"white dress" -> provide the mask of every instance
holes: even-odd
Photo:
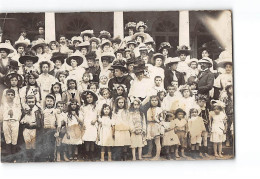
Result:
[[[115,146],[129,146],[131,145],[130,132],[130,123],[127,116],[128,115],[126,111],[122,109],[118,109],[120,110],[116,113],[113,113],[113,117],[112,117],[115,121]]]
[[[165,146],[180,145],[180,142],[178,137],[174,130],[175,124],[172,119],[170,122],[163,122],[163,125],[165,129],[169,130],[170,131],[165,131],[165,133],[163,137],[162,145]]]
[[[85,141],[94,141],[94,143],[97,139],[97,110],[95,109],[93,109],[93,105],[88,105],[86,106],[82,106],[80,110],[80,117],[83,121],[83,131],[82,140]],[[93,124],[92,126],[91,122],[95,122],[94,126]]]
[[[116,125],[115,124],[115,120],[110,118],[109,116],[104,116],[100,118],[99,117],[98,121],[100,124],[99,136],[99,140],[97,142],[98,145],[103,146],[114,146],[114,142],[113,135],[112,126]]]
[[[225,142],[226,138],[226,134],[224,134],[225,124],[224,124],[226,121],[226,115],[222,112],[218,115],[212,114],[212,127],[210,139],[211,142]]]

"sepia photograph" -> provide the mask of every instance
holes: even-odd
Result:
[[[235,159],[235,132],[233,76],[233,47],[232,10],[217,10],[141,11],[59,12],[0,13],[0,105],[1,163],[61,162],[154,161],[229,160]]]

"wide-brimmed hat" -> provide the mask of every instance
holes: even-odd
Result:
[[[79,44],[78,45],[79,48],[88,48],[90,45],[89,41],[84,41],[86,42],[82,42]]]
[[[206,63],[210,64],[210,67],[208,68],[212,67],[213,63],[212,65],[211,59],[207,57],[204,57],[198,61],[199,65],[201,63]]]
[[[114,69],[121,69],[123,71],[127,71],[126,66],[125,68],[126,62],[123,60],[115,60],[112,65],[111,67]]]
[[[148,28],[146,24],[142,21],[139,21],[136,25],[136,30],[140,29],[138,28],[140,27],[144,27],[144,31],[145,30]]]
[[[132,37],[132,40],[135,40],[138,36],[143,37],[143,41],[146,41],[147,37],[148,37],[146,33],[140,32],[135,33]]]
[[[51,59],[50,59],[54,64],[56,60],[60,60],[63,65],[65,58],[67,58],[67,54],[66,54],[59,52],[54,52],[52,55]]]
[[[51,98],[55,101],[56,101],[56,97],[52,94],[50,93],[48,94],[47,94],[45,98],[48,98],[46,97]]]
[[[81,32],[80,35],[82,37],[86,35],[87,36],[93,37],[94,35],[94,31],[92,30],[85,30]]]
[[[111,34],[107,31],[104,30],[100,32],[99,38],[101,39],[102,38],[106,38],[107,39],[111,38]]]
[[[129,42],[128,40],[126,44],[128,48],[129,44],[135,44],[133,45],[137,46],[137,42],[134,40],[129,40]]]
[[[83,58],[82,54],[78,51],[75,51],[74,53],[69,56],[66,60],[66,63],[71,66],[71,60],[73,59],[77,61],[77,66],[80,66],[83,62]]]
[[[172,47],[169,42],[162,42],[160,45],[159,49],[157,50],[160,52],[162,52],[163,49],[168,49],[172,48]]]
[[[154,45],[155,43],[154,39],[150,36],[148,37],[147,38],[144,42],[145,44],[149,44],[150,43]]]
[[[196,62],[194,63],[198,64],[198,59],[194,58],[190,59],[188,62],[188,66],[190,66],[192,62]]]
[[[124,54],[125,50],[124,48],[121,48],[117,49],[117,50],[114,54],[116,55],[118,53]]]
[[[45,48],[43,47],[46,46],[46,43],[43,39],[39,39],[32,42],[32,49],[35,50],[39,47]]]
[[[181,46],[177,46],[176,54],[177,53],[179,55],[184,54],[188,55],[192,52],[191,51],[190,47],[186,46],[187,45],[183,45]]]
[[[134,66],[134,71],[133,69],[134,73],[138,73],[146,71],[145,70],[145,65],[139,64]]]
[[[122,43],[121,42],[120,36],[116,36],[118,37],[114,37],[111,41],[112,45],[114,43],[118,44]]]
[[[90,52],[85,55],[87,56],[85,56],[87,60],[90,59],[95,60],[97,56],[96,53],[97,52],[91,51]]]
[[[97,46],[100,42],[100,39],[95,37],[92,37],[89,41],[90,45],[92,42],[96,42],[97,44]]]
[[[12,68],[19,69],[19,65],[17,61],[15,60],[13,60],[11,59],[8,66]]]
[[[137,63],[136,62],[136,59],[133,57],[129,58],[126,60],[126,65],[133,64]]]
[[[135,29],[136,27],[136,23],[134,22],[128,22],[125,26],[125,30],[131,29]]]
[[[110,40],[104,39],[106,40],[103,40],[101,44],[101,48],[103,48],[104,45],[109,44],[107,45],[112,46],[112,44]]]
[[[146,45],[144,44],[140,44],[139,47],[139,51],[148,51],[148,49]]]
[[[101,60],[103,63],[103,60],[107,60],[109,63],[113,63],[112,62],[115,58],[115,56],[113,52],[103,52],[101,55]]]
[[[72,44],[74,44],[74,41],[79,41],[80,43],[84,41],[83,40],[81,36],[73,36],[71,39]]]
[[[168,57],[165,61],[166,66],[167,65],[171,65],[171,64],[180,62],[180,59],[177,57]]]
[[[177,118],[178,113],[184,113],[182,114],[186,115],[186,113],[183,109],[179,108],[175,111],[175,115]]]
[[[24,55],[19,58],[19,62],[22,64],[25,64],[26,59],[27,60],[31,60],[33,63],[34,64],[38,62],[38,58],[33,51],[29,51],[24,54],[26,55]]]
[[[7,43],[0,43],[0,50],[4,50],[7,51],[8,55],[9,54],[14,52],[14,49],[11,44]]]
[[[91,95],[93,96],[93,100],[95,103],[98,99],[98,97],[93,91],[88,90],[84,91],[81,95],[81,98],[84,102],[86,100],[86,96],[90,94]]]
[[[15,42],[14,47],[15,48],[17,49],[19,46],[23,46],[25,48],[30,44],[30,40],[26,39],[22,40],[19,40]]]
[[[56,41],[54,40],[49,42],[49,46],[50,48],[52,44],[56,44],[54,45],[59,46],[59,43]]]
[[[16,73],[10,73],[5,76],[4,83],[8,86],[10,86],[10,79],[13,79],[11,78],[16,77],[18,81],[17,87],[21,87],[23,83],[23,77],[20,75]]]
[[[155,60],[157,58],[161,58],[163,61],[165,59],[164,55],[160,53],[157,53],[153,54],[153,59]]]
[[[233,63],[231,58],[227,58],[225,59],[221,59],[218,63],[218,67],[225,68],[226,65],[228,64],[232,65]]]

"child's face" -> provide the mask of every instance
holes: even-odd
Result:
[[[172,83],[171,81],[172,87],[173,85],[175,89],[178,89],[178,82],[177,81],[173,81]]]
[[[175,90],[175,88],[173,87],[168,87],[168,91],[170,96],[174,96]]]
[[[220,109],[218,107],[214,107],[214,111],[216,115],[220,114]]]
[[[192,69],[196,69],[197,67],[197,63],[196,62],[192,62],[190,65],[190,66]]]
[[[228,64],[225,66],[226,73],[230,74],[231,72],[232,74],[232,65]]]
[[[209,54],[205,49],[202,53],[202,58],[207,57],[209,57]]]
[[[163,49],[162,53],[164,56],[168,55],[168,49]]]
[[[174,115],[171,115],[167,116],[167,121],[172,121],[174,119]]]
[[[60,111],[61,113],[64,109],[64,105],[60,103],[57,104],[57,109],[61,110]]]
[[[155,86],[160,87],[162,82],[162,78],[156,78],[155,81]]]
[[[119,99],[118,102],[118,107],[119,109],[123,109],[124,107],[124,103],[125,103],[124,99]]]
[[[198,100],[198,105],[201,107],[205,107],[206,103],[206,101],[204,100]]]
[[[162,102],[163,100],[165,97],[165,96],[164,92],[160,92],[162,93],[159,93],[159,97]]]
[[[27,103],[30,108],[33,108],[35,104],[35,98],[31,98],[33,99],[27,99]]]
[[[102,76],[101,78],[100,76],[100,83],[104,85],[107,83],[108,79],[106,76]]]
[[[71,89],[75,89],[76,87],[76,86],[75,82],[71,81],[69,84],[69,88]]]
[[[160,58],[156,58],[155,63],[155,64],[156,67],[160,67],[162,64],[162,59]]]
[[[54,100],[51,98],[46,98],[46,107],[48,108],[52,108],[54,105]]]
[[[104,45],[103,50],[105,52],[109,52],[110,48],[110,46],[108,45]]]
[[[33,85],[34,84],[36,83],[36,79],[32,76],[30,76],[28,82],[29,80],[29,83]]]
[[[151,106],[154,107],[158,106],[158,102],[159,103],[157,98],[152,98],[151,101]]]
[[[6,96],[6,98],[8,102],[12,102],[14,100],[15,96],[13,93],[7,93]]]
[[[197,87],[196,83],[194,83],[190,85],[190,88],[191,90],[195,90]]]
[[[109,91],[108,90],[104,90],[103,92],[103,96],[105,99],[109,98]]]
[[[86,99],[88,103],[93,103],[93,96],[89,94],[89,95],[86,96]]]
[[[183,93],[183,97],[186,98],[190,97],[190,91],[188,90],[184,90]]]
[[[55,66],[59,69],[62,65],[62,64],[61,60],[56,60],[55,62]]]
[[[15,77],[14,77],[10,79],[10,83],[12,87],[16,87],[18,83],[18,79]]]
[[[66,78],[67,77],[63,74],[60,74],[59,79],[61,82],[64,82]]]
[[[110,111],[110,108],[109,107],[105,107],[103,110],[105,115],[109,115]]]
[[[139,109],[140,107],[140,103],[136,101],[134,101],[133,105],[134,109]]]
[[[95,66],[94,65],[94,61],[92,59],[88,59],[87,62],[89,67]]]
[[[71,102],[71,109],[74,110],[77,108],[77,103],[73,102],[72,104]]]
[[[91,85],[90,88],[91,91],[96,92],[97,90],[97,89],[96,85]]]
[[[117,89],[117,93],[118,95],[122,95],[124,91],[123,87],[118,87]]]
[[[182,119],[184,117],[184,113],[180,112],[177,114],[177,118],[180,119]]]
[[[25,66],[28,67],[32,67],[33,65],[33,61],[31,60],[26,60],[25,62]]]
[[[146,45],[148,49],[151,49],[152,48],[152,44],[150,43],[149,43]]]
[[[143,40],[142,39],[139,35],[136,39],[136,42],[141,43],[142,43]]]
[[[57,84],[53,86],[53,89],[54,93],[59,93],[60,90],[60,86]]]
[[[84,74],[86,75],[83,75],[83,81],[85,82],[89,82],[90,78],[88,74]]]
[[[42,67],[42,72],[44,73],[48,73],[49,71],[49,66],[46,64],[45,63]]]
[[[185,61],[187,56],[186,54],[182,54],[179,56],[181,61]]]
[[[197,110],[193,110],[191,113],[191,117],[197,117],[198,115],[198,111]]]

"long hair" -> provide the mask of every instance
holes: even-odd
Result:
[[[141,117],[142,117],[144,113],[142,112],[140,106],[139,109],[135,110],[137,109],[134,109],[134,103],[136,100],[139,104],[140,105],[141,105],[141,101],[138,99],[134,99],[130,106],[129,111],[129,112],[133,112],[138,111],[140,113]]]
[[[113,92],[113,97],[114,101],[117,97],[121,96],[125,98],[127,98],[127,91],[126,91],[124,86],[123,85],[119,85],[115,88],[117,89],[113,91],[114,93]],[[117,90],[119,88],[121,88],[119,87],[123,88],[123,92],[122,95],[118,95]]]
[[[161,107],[161,103],[159,97],[157,95],[154,95],[150,96],[149,102],[150,106],[149,108],[154,107],[154,106],[151,105],[151,100],[154,98],[156,98],[158,102],[158,105],[156,107]]]
[[[61,88],[60,89],[58,93],[62,96],[62,88],[60,83],[59,82],[55,82],[57,83],[52,84],[51,89],[51,95],[52,93],[55,97],[54,89],[52,88],[56,85],[57,85]]]
[[[117,114],[119,110],[118,103],[119,100],[122,99],[124,100],[124,105],[123,109],[126,110],[127,108],[127,102],[126,98],[122,96],[118,96],[115,100],[115,113]]]
[[[95,99],[94,95],[90,93],[89,93],[86,95],[81,95],[82,97],[81,98],[83,101],[85,106],[90,105],[88,104],[92,104],[93,105],[93,109],[95,109],[96,105],[97,99]],[[89,96],[90,94],[93,98],[93,102],[91,103],[87,102],[87,98],[86,100],[88,94]]]
[[[77,91],[77,84],[76,80],[72,79],[68,79],[67,82],[67,88],[69,91],[70,87],[69,89],[69,84],[70,82],[74,82],[75,84],[75,88]]]
[[[71,98],[69,103],[67,111],[68,111],[68,117],[71,118],[72,118],[72,111],[75,111],[77,115],[79,115],[79,111],[80,107],[77,100],[73,98]],[[77,105],[76,109],[73,110],[71,106],[71,103],[76,103]]]
[[[105,103],[105,104],[102,105],[101,113],[101,117],[105,116],[104,115],[104,108],[108,107],[110,109],[109,116],[111,120],[112,116],[112,109],[109,105]]]

